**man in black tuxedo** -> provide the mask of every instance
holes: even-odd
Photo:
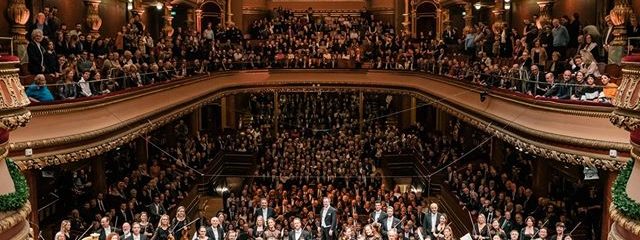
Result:
[[[208,239],[215,240],[219,240],[224,239],[224,230],[220,224],[220,221],[218,217],[212,217],[210,221],[211,224],[212,225],[206,228],[207,233],[206,234],[208,238]],[[194,240],[195,238],[197,236],[194,236]]]
[[[101,226],[98,231],[95,232],[99,234],[99,240],[105,240],[109,234],[110,234],[113,232],[117,232],[117,230],[115,227],[111,227],[110,225],[110,221],[109,217],[108,217],[104,216],[106,217],[101,218],[100,223]]]
[[[261,207],[256,210],[255,216],[263,216],[263,219],[266,223],[269,218],[275,218],[276,216],[275,212],[273,209],[273,208],[268,207],[268,201],[266,198],[262,198],[261,201]]]
[[[394,210],[392,206],[388,206],[386,210],[386,215],[387,217],[381,221],[381,230],[383,237],[387,238],[388,240],[389,236],[389,232],[396,232],[396,233],[400,232],[400,229],[398,229],[398,225],[400,225],[400,219],[396,218],[394,215]]]
[[[132,229],[132,233],[124,240],[147,240],[147,239],[146,235],[140,233],[141,229],[139,223],[133,223]]]
[[[296,218],[293,220],[294,230],[290,231],[288,235],[288,240],[311,240],[312,238],[311,234],[307,231],[302,229],[301,222],[300,218]]]
[[[132,235],[131,229],[131,225],[127,222],[124,222],[122,226],[122,230],[119,234],[120,236],[120,240],[124,240]]]
[[[126,222],[130,222],[134,221],[133,216],[131,211],[128,211],[127,207],[127,203],[121,203],[120,206],[119,210],[117,211],[117,215],[122,221]]]
[[[376,201],[375,204],[375,211],[370,214],[370,222],[373,223],[382,223],[382,220],[387,218],[387,214],[386,213],[382,211],[382,204],[380,201]]]
[[[326,196],[323,200],[323,207],[321,211],[321,220],[322,236],[322,240],[326,240],[333,239],[336,233],[337,225],[337,214],[336,209],[330,206],[330,199]]]
[[[155,195],[154,200],[154,202],[146,207],[148,207],[148,210],[151,217],[151,222],[155,222],[159,221],[161,215],[166,214],[166,210],[162,203],[161,202],[159,197]]]
[[[28,70],[32,75],[41,74],[45,72],[45,68],[44,55],[46,53],[46,49],[42,42],[43,38],[43,31],[39,29],[34,29],[31,34],[32,38],[27,47],[27,53],[29,61],[28,64]]]
[[[436,226],[439,224],[439,220],[441,215],[438,211],[438,207],[437,203],[431,203],[429,207],[429,211],[424,218],[423,224],[423,228],[425,232],[425,234],[429,236],[433,236],[433,234],[436,230]]]

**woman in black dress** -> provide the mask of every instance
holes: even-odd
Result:
[[[165,214],[161,216],[158,226],[151,240],[164,240],[175,239],[171,233],[171,230],[169,216]]]
[[[474,226],[474,234],[473,239],[479,240],[483,240],[490,239],[489,234],[489,227],[487,223],[486,222],[486,218],[484,214],[479,214],[477,218],[477,222]]]
[[[183,231],[186,227],[188,231],[188,229],[186,225],[189,223],[188,217],[187,219],[185,208],[183,206],[179,206],[176,212],[176,216],[175,217],[172,221],[170,225],[173,230],[173,234],[176,240],[177,239],[182,239]]]

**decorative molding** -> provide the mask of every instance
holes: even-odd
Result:
[[[28,219],[28,216],[31,211],[31,205],[29,201],[27,201],[22,208],[14,211],[0,212],[0,233],[5,232],[21,223],[22,223]]]
[[[609,208],[609,213],[611,217],[611,220],[615,222],[613,224],[621,227],[628,231],[637,236],[640,236],[640,221],[631,219],[622,214],[619,209],[616,208],[615,204],[611,203],[610,207]],[[611,234],[617,231],[611,231],[610,234]],[[625,239],[623,238],[615,238],[618,239]],[[614,234],[618,235],[618,233]],[[614,229],[616,228],[611,228]]]
[[[433,102],[433,106],[443,110],[509,143],[522,148],[528,152],[563,162],[588,166],[593,166],[608,170],[616,170],[624,165],[622,158],[611,158],[605,153],[610,149],[617,149],[621,152],[630,150],[630,145],[613,142],[606,142],[590,139],[577,139],[573,137],[538,131],[515,123],[511,124],[509,119],[501,119],[481,111],[474,111],[453,105],[444,100],[417,89],[407,87],[378,85],[366,82],[357,82],[342,80],[304,82],[299,86],[291,85],[291,81],[275,81],[271,80],[247,85],[236,85],[211,92],[183,104],[148,113],[142,116],[101,129],[76,135],[30,142],[15,143],[10,145],[12,150],[18,151],[27,147],[38,148],[54,148],[61,145],[62,150],[44,153],[27,158],[23,157],[13,157],[22,169],[27,169],[76,161],[101,154],[151,131],[203,105],[211,103],[222,97],[242,93],[265,91],[273,92],[282,91],[352,91],[381,92],[408,95],[413,96],[426,102]],[[527,101],[515,99],[508,99],[515,104],[523,104],[522,109],[538,108],[581,116],[599,117],[608,118],[607,107],[581,106],[573,106],[570,110],[537,105],[535,100]],[[108,99],[98,104],[75,104],[75,108],[55,105],[40,108],[37,115],[45,115],[49,110],[60,113],[104,106],[125,100],[117,99]],[[403,75],[426,78],[465,88],[466,91],[479,91],[477,86],[473,87],[447,78],[422,74],[393,72],[389,74]],[[234,73],[225,73],[185,80],[178,85],[189,84]],[[130,99],[135,97],[169,89],[166,84],[148,92],[131,93],[123,98]],[[551,145],[550,142],[574,146],[601,152],[588,152]],[[490,97],[508,98],[499,93],[490,93]],[[497,124],[508,124],[508,129],[500,128]],[[270,70],[275,73],[296,71]],[[369,71],[362,71],[362,77]],[[321,87],[311,87],[316,83]],[[62,147],[72,145],[77,147]]]

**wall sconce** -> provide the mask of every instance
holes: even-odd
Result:
[[[127,3],[127,10],[132,10],[133,9],[133,5],[131,3]]]
[[[157,2],[156,6],[157,10],[161,10],[163,8],[163,4],[161,2]]]
[[[512,1],[510,0],[504,0],[505,3],[510,3]]]
[[[466,16],[466,11],[463,11],[462,14],[462,16]]]
[[[481,3],[480,2],[476,2],[474,5],[475,9],[478,10],[482,7]]]
[[[511,8],[510,4],[505,4],[504,7],[505,10],[510,10]]]

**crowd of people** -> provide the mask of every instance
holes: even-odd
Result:
[[[170,153],[153,156],[150,166],[145,163],[136,165],[131,153],[124,152],[113,158],[117,162],[107,175],[110,185],[104,192],[94,192],[87,172],[79,171],[72,175],[74,202],[68,220],[63,221],[54,240],[67,240],[85,231],[96,234],[100,240],[234,239],[368,239],[451,239],[464,233],[454,233],[447,215],[439,212],[438,205],[419,191],[403,190],[381,174],[379,161],[384,155],[406,153],[417,154],[422,163],[434,169],[458,159],[485,137],[480,133],[461,134],[460,123],[452,122],[449,133],[429,132],[420,124],[406,130],[388,123],[386,116],[394,112],[392,95],[365,95],[363,123],[358,117],[359,95],[352,93],[282,93],[277,100],[270,94],[255,94],[250,99],[251,122],[240,126],[240,131],[215,137],[202,133],[189,133],[183,121],[175,125],[175,146],[162,139],[157,142]],[[446,76],[484,86],[508,89],[539,98],[566,99],[610,103],[617,88],[608,75],[600,72],[597,60],[604,59],[593,36],[582,32],[579,17],[555,19],[540,27],[527,19],[522,33],[503,24],[490,27],[481,23],[459,35],[451,25],[446,28],[442,39],[412,38],[363,10],[360,16],[316,17],[311,9],[304,16],[296,16],[288,9],[274,9],[271,17],[257,20],[250,27],[248,40],[234,25],[213,27],[210,23],[202,32],[179,29],[170,37],[152,38],[137,15],[114,37],[95,38],[82,32],[81,26],[71,30],[57,20],[57,11],[46,9],[38,15],[29,35],[29,72],[36,77],[26,91],[32,101],[68,100],[110,93],[126,88],[148,85],[215,71],[262,68],[360,68],[366,65],[373,69],[419,71]],[[598,201],[596,191],[585,195],[584,202],[573,202],[551,193],[549,198],[536,198],[530,187],[531,158],[517,157],[516,151],[507,154],[506,166],[498,168],[484,163],[467,165],[458,171],[455,165],[447,169],[447,182],[456,192],[463,207],[476,217],[471,235],[475,239],[572,239],[567,233],[581,218],[593,229],[598,229]],[[178,205],[198,179],[193,170],[204,167],[216,151],[250,152],[258,155],[258,162],[250,184],[226,197],[223,210],[213,217],[199,216],[193,236],[187,236],[191,208]],[[280,132],[273,133],[274,118],[278,118]],[[579,185],[575,193],[584,194],[585,189]],[[502,65],[502,59],[510,59],[509,65]],[[166,214],[171,210],[176,212],[172,218]],[[47,79],[55,79],[56,83],[49,84]]]
[[[30,33],[28,70],[37,79],[26,89],[33,101],[65,100],[111,93],[124,88],[136,87],[209,72],[242,69],[271,68],[360,68],[366,65],[370,69],[421,71],[455,78],[487,86],[508,89],[539,98],[577,100],[610,103],[618,87],[598,64],[598,60],[606,59],[605,54],[612,37],[601,40],[596,33],[584,30],[578,14],[540,23],[537,18],[524,20],[524,29],[512,29],[505,23],[497,23],[492,26],[481,22],[460,32],[449,24],[445,29],[440,40],[423,33],[414,38],[402,31],[398,31],[388,22],[377,20],[365,9],[357,16],[348,15],[329,17],[316,16],[311,8],[304,16],[298,16],[288,9],[277,8],[266,18],[255,20],[249,28],[247,38],[236,26],[214,26],[210,23],[201,31],[177,29],[171,37],[163,36],[153,39],[138,16],[134,15],[116,36],[95,37],[82,31],[81,25],[72,30],[58,20],[56,11],[46,9],[38,15]],[[634,17],[629,27],[631,37],[640,34],[637,21]]]

